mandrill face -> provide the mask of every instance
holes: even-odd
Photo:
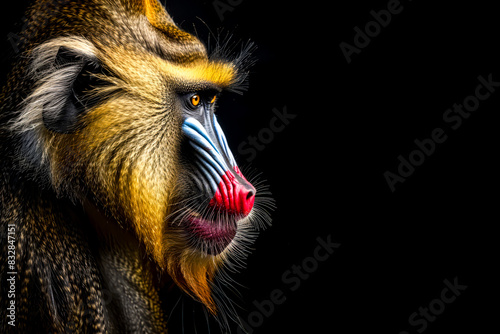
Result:
[[[238,224],[250,214],[254,205],[256,190],[246,179],[240,171],[230,150],[224,134],[214,113],[214,106],[217,96],[214,91],[203,94],[199,93],[190,93],[182,97],[186,116],[182,124],[183,138],[184,143],[181,150],[184,168],[180,180],[186,180],[179,183],[181,198],[179,212],[172,215],[173,220],[186,231],[190,242],[203,253],[214,255],[220,254],[231,243],[235,236],[238,228]]]
[[[179,285],[200,294],[196,296],[210,305],[208,284],[221,264],[232,256],[241,253],[241,246],[253,236],[251,220],[254,208],[256,189],[243,175],[237,165],[221,128],[214,113],[216,99],[218,94],[216,90],[209,90],[181,95],[181,105],[185,112],[182,125],[181,164],[182,168],[177,186],[179,198],[174,201],[173,210],[168,218],[167,253],[169,271],[175,280],[177,268],[181,268],[182,276],[176,280]]]
[[[211,293],[211,283],[217,271],[234,260],[240,261],[261,222],[269,219],[264,209],[270,205],[270,199],[263,197],[241,172],[215,115],[217,101],[224,91],[237,91],[245,80],[250,46],[245,48],[232,60],[228,60],[220,48],[210,57],[203,44],[196,38],[178,28],[156,0],[138,1],[94,1],[84,18],[76,14],[72,19],[85,28],[76,35],[70,26],[63,26],[54,37],[54,31],[36,36],[43,41],[28,42],[29,72],[36,86],[25,100],[18,118],[11,127],[25,136],[23,151],[35,158],[29,163],[42,175],[48,175],[48,181],[59,195],[81,200],[91,197],[102,212],[118,221],[121,226],[132,230],[156,264],[186,292],[203,303],[215,314],[216,308]],[[64,13],[80,10],[74,3]]]

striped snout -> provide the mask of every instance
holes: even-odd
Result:
[[[186,118],[182,127],[183,131],[195,153],[196,160],[196,164],[203,179],[209,187],[212,196],[209,205],[237,215],[247,216],[253,208],[256,190],[245,178],[239,169],[231,152],[224,134],[214,114],[212,122],[213,124],[213,135],[211,136],[200,122],[194,118],[190,117]]]

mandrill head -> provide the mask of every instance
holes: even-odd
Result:
[[[54,1],[39,1],[32,9],[33,19],[23,42],[27,61],[23,69],[31,86],[23,88],[27,93],[11,128],[22,137],[20,153],[22,163],[30,168],[37,177],[51,186],[59,195],[82,201],[90,199],[105,213],[133,232],[144,246],[151,259],[186,292],[203,303],[215,314],[216,308],[211,292],[212,279],[220,268],[245,254],[246,244],[252,240],[259,225],[269,219],[264,209],[270,204],[243,175],[237,164],[215,115],[216,104],[221,93],[226,90],[238,90],[245,81],[249,47],[245,47],[233,60],[227,60],[219,49],[210,57],[203,44],[195,37],[179,29],[157,0],[100,0],[74,1],[59,1],[58,8],[52,8]],[[49,10],[50,15],[39,15]]]

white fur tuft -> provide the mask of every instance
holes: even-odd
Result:
[[[97,51],[95,47],[86,39],[74,36],[57,38],[51,40],[40,45],[33,50],[30,58],[32,59],[26,78],[34,81],[34,89],[22,103],[17,116],[9,125],[12,132],[20,134],[22,138],[21,159],[25,162],[30,162],[36,164],[46,164],[48,150],[52,136],[49,135],[43,121],[43,112],[50,116],[59,114],[70,96],[72,84],[81,69],[82,63],[71,63],[56,67],[56,57],[60,48],[64,47],[75,55],[95,60]]]

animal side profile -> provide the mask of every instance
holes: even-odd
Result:
[[[169,316],[166,295],[174,288],[202,304],[208,312],[221,319],[229,319],[230,302],[218,287],[229,283],[226,272],[240,267],[260,229],[269,224],[273,202],[266,186],[261,181],[249,182],[237,164],[215,113],[218,101],[225,92],[241,92],[246,86],[252,44],[242,44],[239,52],[228,52],[227,44],[219,43],[210,51],[197,37],[180,29],[158,0],[37,0],[28,10],[26,27],[20,41],[20,52],[0,96],[0,228],[2,232],[0,260],[0,333],[167,333]]]

